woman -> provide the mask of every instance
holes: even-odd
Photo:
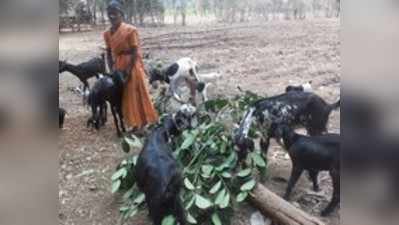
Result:
[[[139,41],[137,29],[133,26],[123,22],[123,16],[122,5],[117,1],[111,1],[107,8],[107,13],[112,27],[104,33],[104,39],[106,44],[108,60],[108,65],[110,69],[123,71],[127,76],[122,98],[122,110],[125,122],[135,129],[140,129],[148,124],[155,123],[158,119],[158,115],[151,101],[150,96],[145,83],[145,76],[144,67],[139,46]]]

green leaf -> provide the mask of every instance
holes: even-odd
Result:
[[[121,184],[121,180],[118,179],[118,180],[112,182],[112,188],[111,193],[113,193],[117,192]]]
[[[125,201],[131,197],[134,191],[133,188],[130,188],[123,196],[123,200],[125,200]]]
[[[256,153],[255,152],[252,156],[254,161],[257,166],[262,167],[266,167],[266,163],[260,154]]]
[[[136,154],[132,159],[133,165],[136,165],[137,163],[138,157]]]
[[[237,202],[241,202],[245,200],[247,198],[248,194],[248,192],[240,192],[237,196],[236,198]]]
[[[192,184],[188,178],[185,178],[184,181],[185,187],[189,190],[195,190],[195,188],[193,184]]]
[[[119,211],[122,212],[126,211],[130,209],[130,207],[126,206],[124,206],[120,208]]]
[[[251,179],[251,180],[242,185],[240,189],[242,191],[250,191],[255,187],[256,181],[253,179]]]
[[[226,152],[227,142],[227,140],[223,140],[223,143],[222,141],[221,145],[219,149],[220,153],[222,153],[222,154]]]
[[[201,196],[201,195],[198,194],[196,195],[196,199],[195,203],[197,207],[201,209],[205,209],[211,207],[212,205],[211,201]]]
[[[220,175],[222,175],[222,177],[226,178],[230,178],[233,176],[228,172],[224,172]]]
[[[194,133],[189,133],[191,134],[188,134],[186,138],[180,147],[182,149],[186,149],[192,145],[194,143],[196,136]]]
[[[132,217],[137,214],[138,210],[136,207],[129,215],[129,217]]]
[[[203,173],[206,177],[209,177],[213,169],[213,166],[209,165],[203,165],[201,168],[201,169]]]
[[[189,213],[187,213],[187,221],[191,224],[197,224],[197,220]]]
[[[215,111],[219,110],[228,104],[230,102],[226,99],[213,99],[215,100],[210,100],[206,102],[205,103],[205,110],[208,111]]]
[[[219,216],[216,212],[212,214],[211,219],[213,224],[216,225],[222,225],[222,224],[221,220]]]
[[[218,205],[219,205],[223,202],[225,194],[226,194],[226,189],[222,189],[218,194],[215,200],[215,204]]]
[[[196,196],[194,195],[185,207],[186,210],[190,209],[191,207],[194,203],[196,199]]]
[[[127,173],[127,169],[124,167],[121,168],[116,172],[112,175],[111,180],[114,181],[120,178],[121,176],[122,178],[126,177]]]
[[[235,152],[231,152],[231,153],[228,158],[227,157],[226,163],[229,167],[233,166],[234,162],[236,158],[236,156]]]
[[[242,170],[236,175],[239,177],[246,177],[251,174],[252,170],[251,168],[247,168],[247,169]]]
[[[173,225],[175,224],[175,220],[174,216],[170,215],[166,217],[162,220],[162,225]]]
[[[141,193],[135,198],[134,203],[136,204],[140,204],[144,202],[145,198],[145,197],[144,193]]]
[[[132,137],[125,137],[124,140],[128,143],[131,148],[135,148],[142,149],[143,147],[143,145],[140,139],[134,135],[130,136]]]
[[[215,194],[220,188],[222,184],[222,182],[220,179],[219,182],[218,182],[210,189],[209,193],[211,194]]]
[[[227,193],[226,194],[223,199],[223,201],[219,204],[221,205],[219,205],[221,209],[222,209],[226,208],[229,204],[230,200],[230,195],[231,194]]]

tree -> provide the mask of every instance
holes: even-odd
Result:
[[[173,0],[173,4],[174,14],[174,24],[178,23],[177,22],[178,16],[181,15],[182,19],[182,26],[185,26],[186,24],[186,17],[187,1],[185,0]]]
[[[72,8],[73,2],[72,0],[59,0],[59,12],[60,16],[62,14],[67,14],[69,10],[73,9]]]

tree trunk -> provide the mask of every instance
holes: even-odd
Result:
[[[95,25],[97,24],[97,0],[95,0],[93,10],[94,17]]]
[[[249,198],[250,202],[263,214],[267,217],[271,217],[274,221],[284,225],[325,225],[323,222],[316,218],[307,214],[294,206],[266,188],[266,187],[258,183],[251,194]]]
[[[140,26],[144,26],[144,16],[143,12],[140,12],[139,16],[139,20]]]
[[[182,26],[185,26],[186,24],[186,13],[184,9],[183,10],[181,16],[182,14]]]
[[[138,17],[137,19],[138,13],[138,4],[136,0],[132,0],[132,8],[133,6],[132,15],[133,13],[132,17],[133,15],[134,24],[138,24]]]

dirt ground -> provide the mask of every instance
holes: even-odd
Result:
[[[199,62],[199,72],[220,72],[222,77],[217,86],[210,87],[212,95],[230,95],[238,92],[236,86],[269,96],[281,93],[286,85],[303,83],[311,80],[315,92],[331,103],[339,98],[341,73],[340,55],[339,20],[333,19],[318,19],[305,21],[274,21],[262,24],[244,24],[185,27],[139,28],[144,52],[150,53],[152,58],[158,58],[170,62],[179,58],[188,56]],[[125,156],[122,151],[111,119],[99,133],[86,128],[85,123],[90,114],[89,110],[82,105],[82,99],[67,89],[80,85],[79,80],[68,73],[64,73],[59,76],[59,104],[68,111],[64,129],[59,132],[59,218],[60,224],[71,225],[103,225],[118,224],[118,198],[110,193],[110,178],[118,162]],[[78,63],[100,54],[103,44],[102,31],[97,30],[81,33],[67,33],[59,36],[59,58],[68,60],[73,63]],[[303,175],[293,192],[292,203],[315,216],[328,204],[332,191],[331,183],[327,173],[323,173],[319,175],[322,192],[317,193],[311,192],[311,182]],[[281,196],[288,184],[280,178],[288,179],[291,167],[290,159],[279,146],[273,143],[269,152],[268,178],[263,184]],[[249,218],[254,209],[246,205],[237,211],[233,225],[249,224]],[[331,114],[329,125],[329,132],[340,132],[340,111]],[[340,224],[340,210],[329,217],[321,219],[330,225]],[[133,219],[130,224],[150,224],[144,212]]]

